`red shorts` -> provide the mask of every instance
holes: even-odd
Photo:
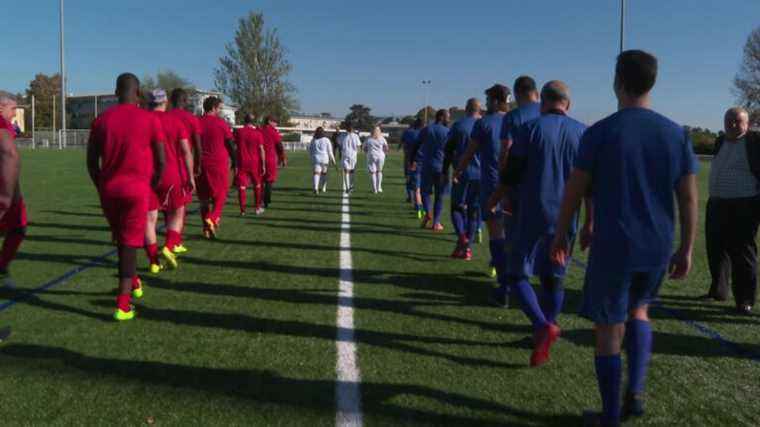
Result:
[[[162,184],[156,191],[151,191],[150,194],[148,207],[150,211],[158,210],[170,212],[176,211],[187,204],[187,197],[185,189],[181,185],[175,184],[166,185]]]
[[[25,203],[23,198],[19,198],[16,202],[13,203],[8,210],[0,220],[0,231],[8,231],[26,227],[27,225],[27,213]]]
[[[265,182],[269,183],[273,183],[277,181],[278,175],[278,161],[276,157],[273,159],[268,158],[266,162],[266,172],[263,178]]]
[[[120,245],[136,248],[143,247],[147,222],[147,218],[149,198],[150,191],[133,191],[132,194],[116,194],[100,193],[101,205],[112,232],[113,239]]]
[[[235,178],[235,185],[239,187],[250,187],[253,185],[257,185],[262,182],[262,178],[261,174],[251,170],[245,171],[239,170]]]
[[[221,194],[226,194],[230,187],[229,176],[229,169],[224,167],[220,168],[210,168],[206,167],[202,171],[197,183],[197,192],[199,200],[207,201]]]

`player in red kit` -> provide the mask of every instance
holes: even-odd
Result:
[[[15,286],[10,276],[8,269],[26,235],[27,219],[26,209],[20,189],[19,177],[20,159],[14,142],[16,133],[11,121],[14,116],[17,104],[15,100],[9,96],[0,94],[0,232],[6,233],[0,253],[0,284],[11,287]]]
[[[241,216],[245,215],[246,211],[246,191],[248,186],[253,186],[255,198],[255,211],[256,215],[260,215],[265,211],[262,207],[263,174],[266,170],[264,143],[262,132],[253,126],[254,118],[252,114],[247,114],[244,119],[244,126],[235,132],[235,142],[237,150],[237,166],[235,184],[238,188],[239,201]]]
[[[188,110],[189,102],[189,97],[187,91],[178,87],[172,91],[169,99],[171,108],[169,114],[174,116],[182,121],[189,133],[190,151],[191,156],[188,158],[183,150],[182,154],[185,158],[184,163],[185,167],[180,167],[180,174],[182,181],[189,184],[191,181],[195,182],[196,177],[200,176],[201,164],[200,157],[202,152],[201,141],[201,131],[200,120]],[[177,241],[171,249],[173,253],[180,254],[188,252],[188,249],[184,246],[183,239],[185,220],[187,213],[187,206],[192,203],[194,190],[186,188],[186,192],[185,215],[182,219],[182,225],[180,234],[177,238]]]
[[[202,146],[201,165],[202,170],[198,182],[198,195],[201,207],[201,215],[204,228],[203,233],[206,238],[215,237],[218,228],[230,185],[229,174],[231,163],[234,168],[236,159],[235,148],[233,142],[233,136],[229,125],[219,116],[222,105],[221,99],[214,97],[209,97],[204,102],[203,106],[205,114],[200,120],[201,124],[201,142]]]
[[[264,145],[266,156],[266,172],[264,176],[264,207],[268,207],[271,201],[272,188],[278,177],[278,166],[287,167],[287,158],[282,143],[282,137],[276,127],[278,123],[276,119],[272,116],[267,116],[265,120],[266,124],[261,128],[264,138]]]
[[[181,232],[184,220],[187,197],[187,192],[192,193],[195,187],[194,175],[185,173],[193,170],[193,161],[189,141],[189,134],[183,122],[174,115],[167,114],[168,99],[164,90],[156,89],[149,94],[149,107],[159,119],[166,139],[164,147],[165,157],[165,167],[157,188],[151,195],[149,205],[148,220],[145,237],[145,246],[150,265],[150,273],[157,274],[164,268],[159,262],[159,254],[163,259],[166,265],[173,269],[178,267],[176,256],[171,249],[175,247],[181,240]],[[157,243],[156,228],[159,210],[165,213],[166,238],[165,245],[159,250]]]
[[[166,140],[159,119],[153,114],[138,107],[140,83],[134,74],[126,73],[119,76],[116,82],[116,94],[119,104],[107,110],[93,122],[88,145],[87,162],[89,174],[99,193],[101,205],[112,232],[112,237],[118,248],[119,268],[119,293],[116,301],[117,307],[113,317],[118,321],[131,320],[135,314],[130,302],[132,296],[142,297],[142,289],[136,270],[136,249],[143,247],[148,213],[149,194],[158,186],[165,164],[163,145]]]

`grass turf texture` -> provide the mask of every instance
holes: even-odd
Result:
[[[340,204],[338,176],[331,172],[329,194],[315,198],[310,193],[310,168],[304,154],[294,154],[265,217],[238,217],[232,192],[217,242],[194,240],[200,233],[200,218],[193,214],[187,231],[190,253],[181,258],[181,269],[152,278],[144,274],[147,295],[137,306],[138,319],[121,325],[112,321],[115,260],[111,258],[58,286],[24,300],[0,314],[0,326],[13,325],[14,335],[0,346],[0,389],[4,390],[0,416],[5,424],[124,425],[151,423],[166,425],[335,425],[335,312],[337,301]],[[487,244],[476,245],[473,263],[448,260],[455,241],[446,215],[447,234],[435,234],[418,228],[419,223],[403,201],[403,182],[397,155],[387,161],[385,193],[371,196],[366,172],[360,170],[351,207],[358,361],[362,374],[362,403],[366,425],[578,425],[582,409],[600,407],[592,365],[593,337],[589,323],[577,316],[583,272],[574,267],[568,280],[565,312],[560,318],[564,336],[554,348],[552,362],[539,369],[528,369],[530,325],[519,310],[487,307]],[[648,416],[632,425],[754,425],[757,409],[752,397],[760,393],[760,364],[723,346],[661,309],[654,309],[655,352],[648,383]],[[84,151],[24,151],[23,184],[30,211],[29,236],[12,271],[20,289],[0,295],[12,299],[110,250],[109,233],[84,168]],[[662,295],[664,306],[715,330],[747,351],[760,354],[759,318],[734,316],[731,303],[709,304],[692,299],[706,291],[710,280],[701,236],[695,253],[695,268],[688,281],[665,284]],[[700,175],[704,200],[708,168],[706,164]]]

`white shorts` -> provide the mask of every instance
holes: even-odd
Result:
[[[325,175],[328,171],[328,163],[315,163],[314,166],[314,173],[317,174],[325,173]]]
[[[344,157],[342,160],[342,168],[345,170],[355,170],[356,168],[357,159],[354,155],[354,157]]]
[[[373,173],[382,172],[384,165],[385,158],[368,158],[368,169],[370,173]]]

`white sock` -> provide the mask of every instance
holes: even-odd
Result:
[[[323,192],[325,192],[327,188],[327,176],[326,174],[322,174],[320,180],[321,187]]]
[[[382,172],[378,172],[376,176],[377,176],[377,185],[378,191],[382,191],[382,184],[383,174]]]
[[[318,191],[320,182],[320,177],[322,176],[318,174],[314,174],[313,177],[313,181],[314,191]]]

